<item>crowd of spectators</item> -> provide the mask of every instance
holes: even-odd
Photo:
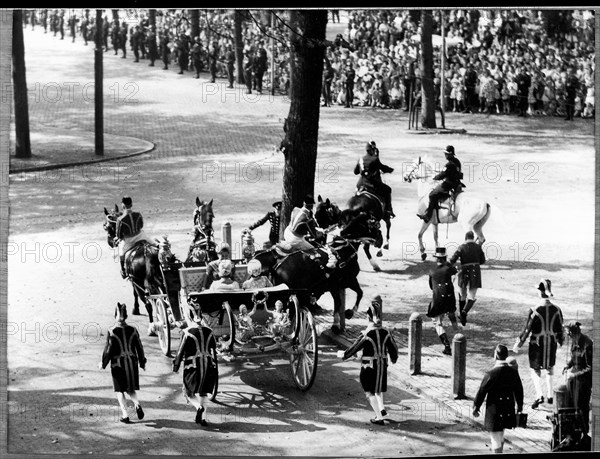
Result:
[[[438,107],[443,100],[445,111],[529,116],[557,116],[590,118],[594,116],[594,18],[591,10],[540,11],[536,10],[458,10],[433,11],[434,57],[434,84]],[[235,53],[233,10],[200,10],[199,34],[194,38],[189,10],[157,10],[155,36],[149,26],[148,10],[121,10],[118,22],[107,13],[104,20],[105,51],[109,50],[109,38],[116,55],[120,49],[126,58],[128,38],[137,63],[140,59],[161,60],[165,69],[175,62],[181,74],[190,71],[197,77],[204,71],[210,72],[212,82],[217,78],[228,78],[231,86],[238,66],[242,66],[248,92],[274,88],[277,93],[286,94],[289,90],[289,18],[286,11],[242,11],[243,62],[238,64]],[[349,10],[347,29],[332,46],[326,46],[322,105],[364,106],[408,110],[411,104],[420,101],[420,10]],[[33,26],[37,23],[64,39],[66,24],[74,41],[76,30],[86,43],[93,40],[95,29],[93,10],[34,10],[24,19]],[[442,72],[440,50],[442,13],[446,38],[445,67]],[[270,62],[274,60],[274,78],[271,82]]]

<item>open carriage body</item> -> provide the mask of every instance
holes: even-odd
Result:
[[[254,290],[245,290],[226,292],[203,291],[207,268],[197,263],[170,263],[161,265],[163,280],[163,288],[160,294],[148,296],[156,312],[154,329],[157,333],[161,349],[166,356],[171,354],[171,335],[176,323],[189,323],[193,314],[201,314],[208,326],[212,329],[217,341],[217,352],[219,360],[231,361],[237,356],[251,357],[286,353],[289,358],[292,376],[297,387],[304,391],[308,391],[315,381],[318,358],[318,343],[314,319],[311,313],[305,305],[309,296],[307,291],[297,289],[293,290],[284,285]],[[253,294],[259,291],[267,293],[266,309],[272,313],[278,300],[283,303],[283,312],[288,319],[284,322],[256,320],[249,329],[239,320],[240,306],[245,305],[250,312],[254,307]],[[241,260],[234,261],[235,267],[233,277],[241,286],[248,276],[246,264]]]

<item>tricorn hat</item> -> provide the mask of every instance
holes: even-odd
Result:
[[[452,155],[456,154],[455,153],[454,147],[451,145],[447,145],[444,151],[444,153]]]
[[[115,317],[117,320],[122,321],[126,320],[127,316],[127,308],[125,304],[122,304],[118,302],[115,311]]]
[[[303,202],[306,204],[315,204],[315,202],[314,198],[312,194],[307,194],[304,198]]]
[[[277,201],[272,204],[272,207],[279,208],[282,206],[282,201]]]
[[[446,258],[447,256],[445,247],[437,247],[435,252],[434,257],[439,258]]]
[[[381,323],[382,319],[382,299],[380,295],[375,295],[372,299],[367,312],[370,321],[372,321],[375,323]]]
[[[539,285],[538,283],[537,289],[541,291],[543,295],[549,296],[553,296],[553,295],[551,291],[551,281],[548,279],[541,279]]]
[[[500,360],[502,361],[507,359],[508,355],[508,351],[507,347],[501,344],[498,344],[495,349],[494,356],[496,360]]]
[[[122,204],[124,204],[126,206],[132,206],[132,198],[128,196],[126,196],[122,198]]]

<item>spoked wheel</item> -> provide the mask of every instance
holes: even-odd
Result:
[[[161,298],[157,298],[153,300],[153,308],[156,312],[155,326],[155,330],[158,336],[159,344],[164,355],[169,356],[171,351],[171,326],[168,315],[168,306],[165,300]]]
[[[291,370],[295,383],[300,390],[307,391],[312,387],[316,377],[318,358],[318,348],[317,335],[313,317],[309,310],[303,307],[299,311],[299,322],[298,331],[293,343],[290,355]]]
[[[210,401],[214,402],[216,400],[218,391],[218,362],[215,358],[215,364],[217,377],[216,377],[212,393],[210,395]]]

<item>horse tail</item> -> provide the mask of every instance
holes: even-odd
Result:
[[[154,245],[146,244],[144,249],[144,253],[146,272],[146,276],[144,281],[145,287],[151,294],[156,294],[161,287],[163,287],[162,276],[158,259],[158,250]]]

